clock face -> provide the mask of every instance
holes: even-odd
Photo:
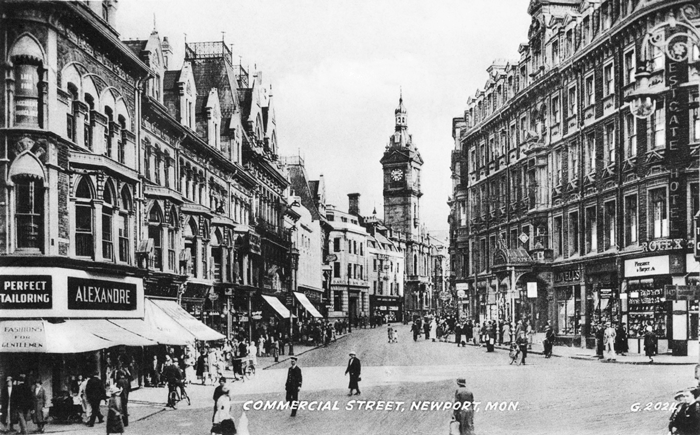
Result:
[[[393,181],[401,181],[403,178],[404,174],[402,170],[398,169],[395,169],[391,171],[391,177]]]

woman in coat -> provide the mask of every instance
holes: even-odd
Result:
[[[236,430],[233,418],[230,413],[232,404],[229,393],[229,386],[225,384],[222,388],[222,394],[218,398],[216,402],[216,411],[213,418],[213,422],[212,433],[226,435],[236,435]]]
[[[653,331],[651,326],[647,326],[644,336],[644,348],[646,356],[651,360],[648,362],[653,363],[653,356],[657,354],[656,341],[656,337]]]
[[[46,422],[44,417],[43,408],[46,407],[47,399],[45,391],[42,385],[41,379],[37,378],[34,385],[32,389],[33,411],[33,421],[38,427],[39,432],[43,433]]]
[[[107,435],[111,434],[124,433],[124,426],[122,408],[122,403],[120,395],[122,390],[116,386],[112,386],[109,391],[107,419],[106,431]]]
[[[508,322],[505,322],[503,326],[502,332],[503,336],[503,342],[506,344],[510,345],[511,341],[511,335],[510,326]]]
[[[437,323],[435,319],[433,318],[431,322],[430,329],[430,334],[432,338],[432,341],[435,342],[437,335]]]
[[[199,380],[200,378],[203,386],[206,381],[205,375],[204,375],[207,364],[205,352],[204,350],[200,350],[200,355],[197,360],[196,367],[196,375]]]
[[[628,351],[628,336],[624,322],[619,322],[617,328],[615,342],[615,351],[619,354],[624,356]]]

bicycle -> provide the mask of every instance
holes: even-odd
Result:
[[[246,362],[246,366],[243,369],[243,373],[246,378],[250,379],[250,377],[255,375],[256,371],[255,367],[252,361],[253,360],[248,359]]]
[[[512,346],[509,353],[510,363],[508,363],[512,365],[512,364],[517,361],[519,366],[521,362],[520,360],[521,354],[519,347],[515,346]]]
[[[191,405],[191,401],[186,391],[185,387],[183,383],[176,383],[168,382],[168,389],[169,389],[167,406],[175,409],[175,406],[178,402],[186,399],[188,404]],[[178,391],[178,387],[182,394],[182,396]]]

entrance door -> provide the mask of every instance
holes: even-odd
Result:
[[[349,321],[352,322],[356,322],[356,321],[358,317],[358,298],[356,297],[350,297],[349,300]]]

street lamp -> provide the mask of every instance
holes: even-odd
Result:
[[[670,94],[673,99],[678,89],[687,88],[700,84],[688,82],[683,70],[676,67],[678,63],[698,63],[698,59],[693,59],[694,54],[700,50],[700,32],[692,20],[700,19],[700,7],[694,4],[687,4],[677,9],[669,11],[667,19],[653,27],[645,36],[642,42],[640,64],[636,76],[638,83],[637,87],[628,97],[631,113],[639,119],[648,119],[656,112],[656,99],[663,94]],[[650,75],[649,64],[654,60],[649,57],[650,50],[662,51],[664,58],[673,61],[664,73],[665,82],[669,87],[663,85],[650,87]],[[698,226],[700,215],[700,210],[695,217],[695,244],[694,252],[696,261],[700,261],[700,250],[698,244],[700,234]],[[678,101],[672,101],[664,109],[671,113],[672,119],[678,119],[674,112],[682,110]],[[678,128],[670,127],[671,132],[670,148],[674,150]]]
[[[294,335],[294,330],[293,326],[294,322],[294,317],[295,297],[294,293],[297,289],[297,274],[299,258],[300,254],[298,249],[294,245],[290,251],[290,263],[292,271],[292,281],[290,287],[291,300],[290,323],[290,340],[289,355],[292,356],[294,355],[293,343]]]

